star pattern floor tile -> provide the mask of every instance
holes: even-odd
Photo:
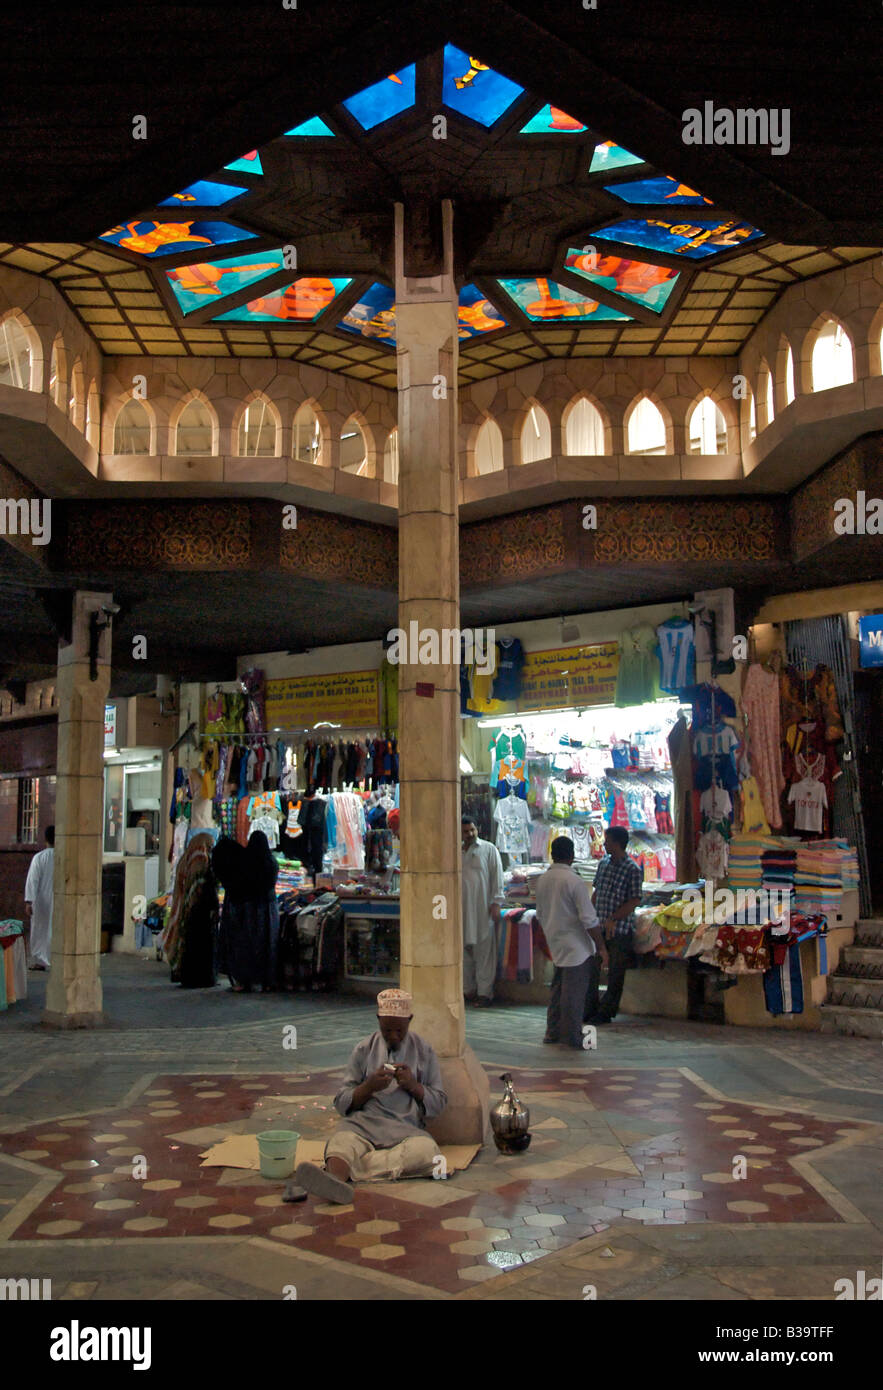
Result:
[[[311,1200],[291,1207],[281,1203],[281,1186],[252,1173],[200,1166],[200,1152],[218,1137],[283,1125],[313,1139],[327,1134],[336,1122],[331,1100],[339,1082],[339,1070],[281,1075],[156,1076],[133,1103],[86,1118],[59,1119],[0,1134],[0,1153],[28,1160],[59,1181],[31,1210],[23,1200],[21,1221],[8,1233],[11,1240],[159,1239],[185,1236],[264,1237],[336,1260],[386,1272],[451,1294],[614,1226],[702,1223],[840,1222],[840,1214],[803,1173],[819,1152],[863,1129],[805,1114],[711,1099],[695,1082],[670,1067],[583,1073],[533,1069],[512,1073],[520,1095],[529,1104],[536,1138],[526,1155],[504,1156],[487,1146],[469,1169],[440,1186],[428,1181],[358,1186],[350,1206],[334,1207]],[[493,1092],[497,1072],[488,1067]]]

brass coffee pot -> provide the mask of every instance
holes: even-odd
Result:
[[[523,1152],[529,1147],[532,1137],[529,1132],[530,1113],[528,1108],[517,1098],[510,1072],[500,1075],[505,1087],[503,1098],[491,1108],[490,1119],[496,1145],[501,1153],[512,1153]]]

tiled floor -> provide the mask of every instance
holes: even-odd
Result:
[[[68,1298],[167,1296],[173,1270],[178,1297],[267,1297],[289,1277],[312,1298],[580,1297],[575,1281],[590,1274],[602,1297],[695,1297],[703,1285],[715,1297],[777,1297],[773,1259],[793,1278],[818,1279],[818,1297],[833,1297],[833,1271],[853,1272],[867,1247],[880,1248],[883,1082],[876,1045],[861,1039],[769,1034],[649,1020],[626,1020],[605,1031],[594,1054],[542,1048],[542,1009],[507,1008],[470,1015],[470,1037],[497,1091],[500,1067],[509,1067],[532,1115],[532,1147],[522,1155],[501,1157],[491,1145],[452,1179],[361,1186],[349,1207],[281,1203],[281,1184],[233,1169],[200,1168],[200,1152],[225,1135],[284,1126],[318,1139],[336,1122],[331,1103],[348,1050],[372,1027],[370,1007],[350,1000],[272,998],[262,1019],[238,1021],[237,999],[216,992],[187,997],[142,961],[110,962],[105,972],[111,1015],[151,994],[154,1024],[61,1036],[36,1031],[25,1012],[0,1020],[0,1275],[50,1269]],[[282,1023],[297,1020],[298,1050],[284,1051]]]

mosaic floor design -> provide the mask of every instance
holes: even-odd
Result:
[[[366,1185],[355,1190],[352,1206],[281,1203],[281,1184],[236,1169],[200,1168],[200,1152],[227,1135],[283,1127],[320,1139],[337,1121],[331,1103],[341,1072],[151,1077],[130,1102],[97,1113],[46,1121],[0,1135],[0,1160],[8,1156],[34,1174],[34,1187],[0,1221],[0,1236],[9,1241],[261,1236],[340,1261],[384,1271],[450,1294],[616,1225],[707,1223],[836,1223],[857,1215],[811,1168],[812,1157],[867,1135],[874,1125],[819,1119],[810,1114],[720,1099],[679,1068],[622,1067],[608,1071],[518,1070],[512,1072],[521,1098],[531,1107],[532,1145],[524,1155],[502,1156],[488,1145],[470,1167],[448,1180]],[[488,1068],[492,1094],[500,1093],[496,1068]],[[146,1160],[146,1177],[132,1177],[138,1159]]]

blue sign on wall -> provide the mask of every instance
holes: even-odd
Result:
[[[860,667],[865,668],[883,666],[883,614],[879,614],[859,618],[860,650]]]

